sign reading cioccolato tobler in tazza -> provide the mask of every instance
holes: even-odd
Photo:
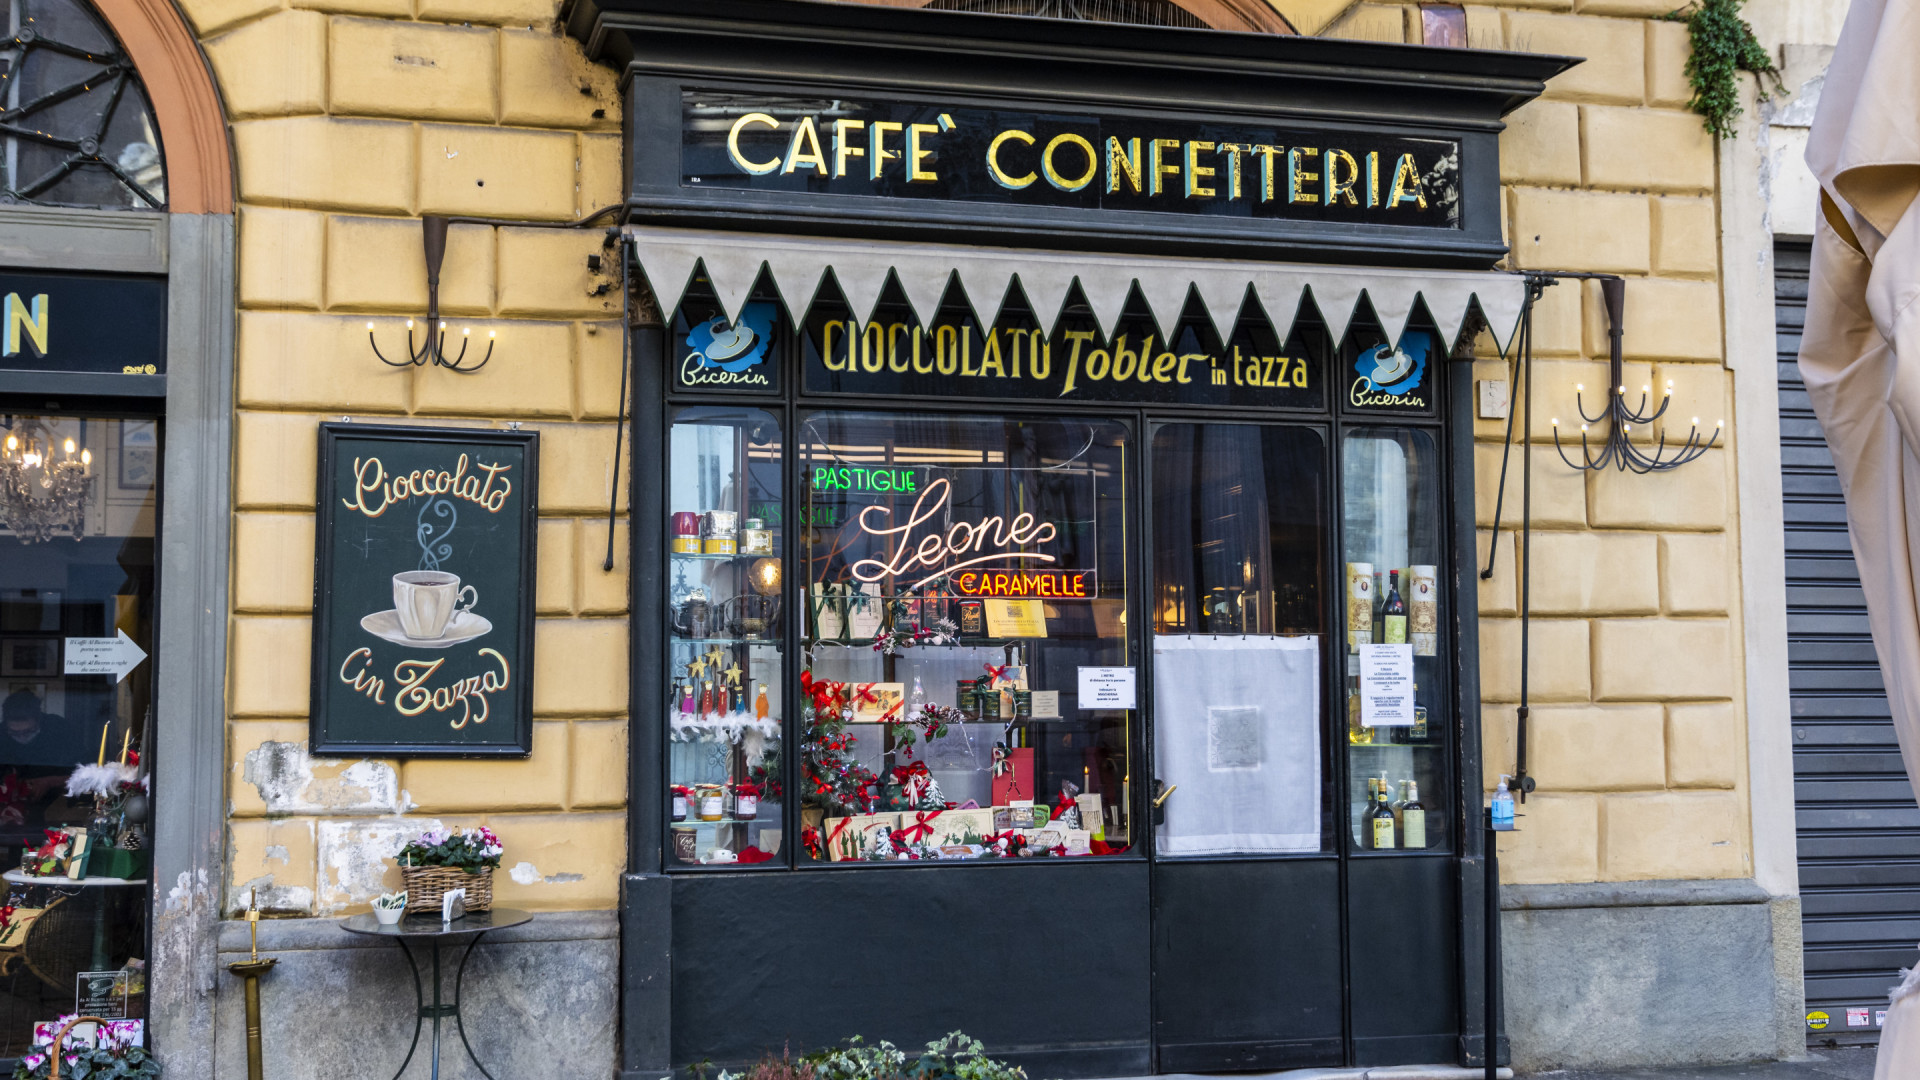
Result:
[[[532,432],[422,428],[337,423],[321,425],[320,438],[311,719],[314,752],[399,755],[521,755],[530,752],[537,459],[538,436]]]

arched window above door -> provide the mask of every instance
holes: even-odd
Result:
[[[148,97],[125,50],[95,10],[83,0],[1,0],[7,37],[0,41],[0,204],[159,210],[167,206],[165,166],[157,123]]]

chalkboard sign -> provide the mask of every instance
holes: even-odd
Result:
[[[329,423],[320,426],[311,742],[313,753],[425,756],[524,755],[530,753],[538,445],[536,433]]]

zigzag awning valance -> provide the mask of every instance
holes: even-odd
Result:
[[[1506,273],[1359,268],[804,237],[628,225],[642,269],[664,312],[676,310],[701,268],[729,319],[736,315],[765,270],[797,323],[816,299],[828,269],[854,314],[864,321],[874,309],[891,274],[923,324],[930,323],[955,275],[981,322],[989,324],[1015,278],[1040,322],[1051,332],[1076,281],[1104,334],[1110,336],[1136,283],[1165,336],[1170,336],[1193,289],[1223,338],[1230,335],[1250,289],[1283,339],[1309,296],[1336,340],[1342,338],[1364,295],[1384,330],[1396,340],[1420,301],[1449,344],[1457,338],[1470,309],[1477,307],[1504,351],[1518,321],[1525,292],[1521,276]]]

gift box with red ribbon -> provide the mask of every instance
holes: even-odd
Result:
[[[873,831],[882,827],[892,830],[899,828],[901,815],[893,813],[882,813],[825,818],[821,832],[821,842],[830,861],[858,860],[864,857]]]

